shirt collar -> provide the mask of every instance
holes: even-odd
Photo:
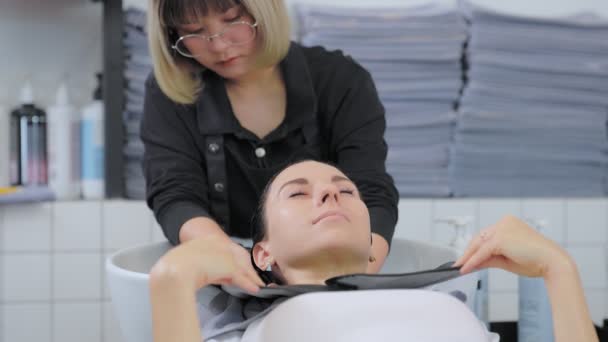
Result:
[[[280,64],[286,86],[287,98],[287,108],[285,121],[287,132],[297,129],[310,120],[315,120],[315,114],[317,110],[317,101],[309,68],[301,46],[295,43],[291,43],[289,51],[287,55]],[[207,71],[202,73],[204,87],[196,104],[199,129],[203,135],[214,134],[234,133],[238,131],[240,126],[232,111],[228,96],[224,84],[224,80],[215,73]]]

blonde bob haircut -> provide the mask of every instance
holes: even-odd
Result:
[[[149,0],[148,17],[148,39],[150,51],[153,62],[155,78],[161,89],[170,99],[177,103],[184,104],[191,104],[195,102],[198,95],[204,86],[198,74],[204,68],[196,60],[184,57],[175,51],[171,47],[179,37],[177,35],[177,26],[193,22],[213,11],[221,13],[235,6],[243,6],[244,10],[258,22],[257,32],[258,50],[256,58],[256,66],[261,68],[270,67],[279,63],[286,55],[289,49],[290,41],[290,25],[288,13],[283,0]]]

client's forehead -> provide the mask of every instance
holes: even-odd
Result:
[[[273,182],[271,186],[275,191],[283,184],[295,179],[305,179],[310,182],[314,182],[316,180],[321,180],[330,181],[336,177],[348,179],[340,170],[330,165],[313,161],[308,161],[304,162],[298,163],[287,168],[280,173]]]

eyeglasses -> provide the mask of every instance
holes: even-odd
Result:
[[[227,44],[232,45],[243,45],[252,41],[255,37],[258,24],[257,22],[252,24],[244,21],[229,23],[222,31],[216,34],[208,36],[197,34],[191,34],[185,35],[179,38],[172,47],[175,50],[182,55],[189,58],[195,58],[200,56],[200,51],[203,51],[207,44],[218,38]]]

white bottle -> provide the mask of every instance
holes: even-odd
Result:
[[[454,237],[448,245],[458,251],[459,255],[463,254],[472,238],[471,232],[469,228],[470,224],[473,222],[474,218],[470,216],[456,216],[435,220],[438,222],[444,222],[451,226],[454,230]],[[479,319],[487,326],[489,326],[488,279],[488,270],[482,270],[466,276],[477,277],[477,289],[475,297],[475,301],[472,305],[471,308]]]
[[[10,114],[7,108],[1,105],[0,106],[0,187],[8,187],[10,184],[10,139]]]
[[[552,313],[547,291],[543,278],[532,278],[521,276],[519,278],[519,309],[518,332],[518,341],[523,342],[549,342],[554,341]],[[547,226],[547,221],[542,219],[526,219],[527,223],[534,227],[542,234]]]
[[[48,137],[49,173],[49,185],[58,200],[71,200],[79,198],[80,194],[80,122],[77,112],[74,106],[69,103],[68,93],[66,85],[62,83],[57,92],[56,99],[56,103],[48,109],[47,114]]]
[[[104,135],[104,104],[102,100],[101,78],[98,74],[98,86],[94,94],[94,100],[83,109],[83,113],[81,127],[81,160],[82,194],[84,199],[102,199],[105,195],[105,185],[104,176],[105,172],[104,151],[105,142]]]

